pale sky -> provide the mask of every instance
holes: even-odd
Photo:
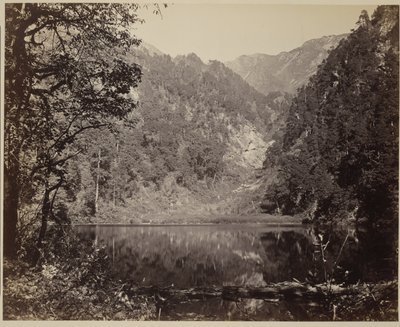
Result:
[[[278,5],[256,4],[184,4],[174,4],[162,9],[162,17],[152,14],[152,10],[141,10],[139,15],[147,21],[142,25],[137,25],[136,34],[146,42],[151,44],[163,52],[172,56],[194,52],[204,61],[216,59],[220,61],[229,61],[243,54],[264,53],[273,55],[283,51],[289,51],[300,46],[307,40],[333,34],[349,33],[355,26],[362,9],[366,9],[371,16],[376,6],[369,5]]]

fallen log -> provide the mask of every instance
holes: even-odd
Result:
[[[229,300],[235,300],[239,298],[251,298],[271,300],[285,300],[308,299],[313,300],[324,297],[328,295],[349,295],[357,293],[357,287],[352,286],[346,287],[335,285],[320,284],[314,285],[296,282],[283,282],[281,283],[275,283],[260,287],[248,286],[241,286],[205,287],[199,287],[184,289],[179,289],[172,286],[164,287],[149,286],[147,287],[131,287],[129,291],[136,295],[154,294],[166,299],[173,298],[201,299],[215,297],[220,297]]]
[[[165,307],[172,306],[176,303],[187,302],[212,298],[218,298],[235,302],[239,302],[243,299],[254,298],[277,304],[283,302],[300,305],[295,307],[300,310],[311,310],[306,314],[311,315],[315,314],[317,318],[344,320],[363,320],[367,318],[371,320],[397,320],[397,307],[398,281],[383,281],[376,283],[362,283],[346,286],[334,284],[310,284],[298,282],[284,282],[265,285],[261,287],[245,286],[199,287],[183,289],[175,288],[174,286],[162,287],[151,286],[147,287],[131,287],[123,290],[129,295],[129,291],[135,295],[142,294],[153,295],[156,300],[156,304],[161,311]]]

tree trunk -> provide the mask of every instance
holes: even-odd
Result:
[[[11,172],[5,168],[4,171],[4,209],[3,213],[4,215],[3,220],[4,252],[4,256],[8,258],[15,258],[17,253],[17,246],[16,242],[17,232],[18,210],[19,202],[19,195],[18,174],[19,166],[20,165],[16,164],[15,169]]]
[[[96,179],[95,194],[95,215],[98,211],[98,207],[99,191],[99,179],[100,171],[101,153],[101,149],[99,149],[98,154],[97,171]]]
[[[11,51],[6,51],[6,57],[5,59],[8,64],[5,70],[5,113],[4,162],[4,208],[3,206],[4,256],[10,258],[15,258],[17,253],[17,227],[21,185],[20,184],[20,163],[19,161],[23,136],[21,125],[21,116],[29,110],[29,104],[31,80],[30,72],[25,45],[25,31],[31,22],[36,17],[32,16],[15,24],[8,24],[7,28],[11,37],[6,39],[6,45]],[[19,9],[22,14],[26,11],[23,3]]]
[[[281,209],[277,200],[275,201],[277,206],[277,211],[280,216],[281,212],[282,214]]]
[[[214,173],[212,183],[213,190],[215,191],[215,185],[216,177],[216,173]]]
[[[115,167],[115,173],[113,177],[113,206],[115,209],[116,203],[116,183],[116,179],[118,176],[119,158],[119,144],[117,141],[116,146],[116,150]]]
[[[50,214],[51,208],[50,194],[51,190],[48,188],[47,181],[46,183],[46,187],[44,195],[43,203],[41,213],[41,226],[37,242],[37,246],[39,250],[42,246],[43,242],[47,229],[47,226],[48,218]]]
[[[113,206],[115,209],[116,203],[116,188],[115,181],[114,179],[113,186]]]

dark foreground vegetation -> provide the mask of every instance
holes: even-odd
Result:
[[[124,284],[120,281],[114,279],[111,273],[110,261],[102,248],[95,247],[85,244],[81,241],[64,234],[64,245],[56,249],[47,249],[39,263],[32,265],[28,258],[24,260],[13,260],[5,259],[3,265],[4,277],[3,316],[5,320],[156,320],[156,308],[153,294],[126,296],[123,291]]]

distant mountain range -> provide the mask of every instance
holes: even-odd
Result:
[[[317,39],[313,39],[306,42],[301,46],[288,52],[282,52],[276,55],[261,54],[243,55],[232,61],[226,62],[225,65],[241,76],[246,81],[257,90],[264,94],[276,91],[295,93],[297,89],[305,84],[308,80],[317,70],[317,68],[328,55],[328,51],[336,47],[342,39],[346,37],[348,34],[325,36]]]

